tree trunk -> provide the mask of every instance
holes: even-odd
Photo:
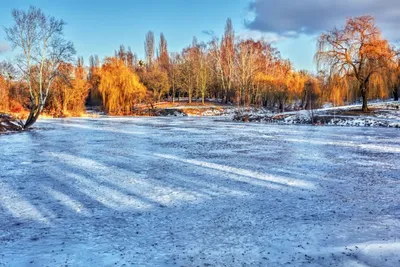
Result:
[[[192,102],[192,93],[193,92],[189,91],[189,96],[188,94],[189,100],[189,104],[193,103]]]
[[[393,93],[394,101],[398,101],[399,99],[399,88],[397,87],[395,87],[393,91]]]
[[[222,100],[223,104],[225,102],[226,105],[228,102],[228,90],[226,89],[224,90],[223,101]]]
[[[362,84],[360,87],[360,89],[362,97],[363,102],[362,109],[363,112],[368,112],[368,108],[367,101],[368,101],[367,96],[367,89],[365,84]]]
[[[40,106],[38,106],[34,105],[31,109],[27,120],[26,120],[24,125],[23,128],[25,130],[29,129],[37,120],[41,112],[41,110]]]
[[[203,91],[202,93],[202,105],[206,104],[205,103],[205,95]]]
[[[245,88],[242,88],[240,96],[240,104],[243,106],[245,106],[246,102],[245,104]]]

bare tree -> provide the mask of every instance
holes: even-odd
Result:
[[[231,19],[229,17],[226,22],[225,30],[224,35],[221,42],[221,56],[222,62],[221,66],[223,75],[221,75],[221,78],[224,79],[225,89],[225,103],[229,103],[230,94],[232,89],[234,76],[234,68],[235,46],[235,35]]]
[[[235,34],[233,29],[232,22],[229,17],[226,22],[225,31],[221,41],[215,36],[210,43],[210,53],[212,61],[210,62],[213,66],[214,73],[218,79],[223,91],[222,94],[222,100],[226,103],[230,102],[230,97],[233,85],[234,78],[235,74],[234,72],[235,58]]]
[[[134,55],[132,51],[130,46],[128,46],[128,50],[126,56],[127,66],[132,70],[134,70],[135,66],[134,57]]]
[[[237,105],[245,105],[247,100],[246,97],[248,98],[250,90],[253,85],[257,72],[259,72],[262,67],[263,62],[259,59],[262,59],[263,45],[261,41],[256,42],[252,40],[244,40],[246,41],[241,41],[235,45],[235,67],[236,69],[234,73],[235,82],[237,86]]]
[[[175,98],[178,81],[179,74],[178,71],[178,66],[180,62],[180,57],[179,53],[171,53],[170,57],[169,58],[169,73],[168,71],[170,83],[172,91],[172,102],[175,103]]]
[[[144,46],[145,50],[146,62],[147,66],[150,67],[153,65],[154,56],[155,44],[154,37],[154,33],[151,31],[149,31],[146,35]]]
[[[71,61],[75,51],[72,43],[63,39],[63,30],[65,23],[63,20],[58,20],[51,16],[46,16],[40,9],[31,6],[27,12],[25,11],[16,9],[12,11],[12,15],[15,25],[5,29],[7,39],[12,45],[13,49],[19,48],[22,52],[21,56],[17,57],[17,65],[28,85],[29,89],[31,103],[30,108],[30,113],[22,128],[27,129],[35,123],[44,107],[52,84],[58,74],[58,68],[61,63]]]
[[[160,39],[158,51],[158,61],[159,65],[164,71],[168,71],[169,67],[169,57],[167,45],[167,42],[162,32],[160,35]]]
[[[332,75],[349,76],[353,77],[358,81],[359,89],[363,99],[363,104],[362,109],[364,112],[368,111],[367,103],[368,95],[369,83],[373,75],[380,75],[382,71],[393,58],[393,52],[390,46],[386,40],[382,38],[380,30],[376,25],[374,17],[368,16],[362,16],[360,17],[350,18],[343,29],[335,29],[322,34],[319,38],[318,43],[318,50],[315,57],[320,69],[328,69]]]
[[[198,52],[198,58],[197,63],[198,65],[196,69],[197,69],[198,90],[201,96],[203,106],[205,103],[205,95],[206,95],[209,84],[209,55],[207,49],[207,47],[205,43],[200,43],[197,50]]]

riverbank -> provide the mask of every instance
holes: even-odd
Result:
[[[374,103],[369,105],[369,112],[365,113],[361,111],[361,105],[353,105],[327,108],[312,110],[306,110],[277,113],[273,113],[267,110],[261,109],[238,109],[233,117],[233,120],[239,122],[255,122],[262,123],[285,124],[323,125],[374,127],[387,127],[400,128],[400,103],[396,101],[390,101],[388,102],[382,102]]]
[[[21,121],[14,117],[10,115],[2,113],[0,113],[0,134],[5,133],[15,132],[22,131],[22,126]]]

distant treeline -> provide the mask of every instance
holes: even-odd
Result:
[[[156,102],[168,100],[173,102],[180,97],[188,97],[190,103],[193,98],[203,102],[208,98],[216,99],[222,103],[244,106],[252,105],[278,110],[315,108],[326,102],[338,105],[364,99],[364,110],[367,110],[367,99],[375,98],[386,99],[392,97],[398,100],[398,89],[400,85],[400,75],[399,52],[382,37],[373,17],[365,16],[348,19],[344,28],[325,32],[319,38],[315,59],[319,69],[316,74],[303,70],[295,70],[290,61],[281,57],[279,51],[266,41],[240,38],[236,37],[231,20],[227,20],[223,36],[211,38],[210,42],[199,42],[195,36],[192,43],[181,51],[170,53],[166,39],[161,32],[157,46],[153,32],[148,32],[144,40],[145,57],[142,61],[129,49],[121,45],[112,56],[100,60],[98,56],[91,56],[86,66],[82,57],[72,61],[72,56],[75,52],[72,46],[69,54],[54,58],[55,54],[44,52],[47,57],[43,60],[35,59],[32,49],[30,62],[25,47],[30,36],[24,34],[21,23],[32,24],[35,20],[29,21],[28,15],[44,16],[39,9],[31,7],[28,12],[15,10],[13,14],[16,25],[6,29],[8,39],[14,47],[19,48],[24,56],[16,59],[20,62],[2,62],[0,69],[0,110],[16,112],[26,109],[32,111],[32,107],[57,115],[77,115],[85,111],[85,105],[98,105],[111,114],[132,114],[138,106],[152,106]],[[37,36],[39,50],[44,48],[43,37]],[[52,48],[56,53],[65,42],[61,42]],[[61,37],[64,21],[59,21],[61,28],[58,33]],[[49,26],[52,20],[48,17]]]

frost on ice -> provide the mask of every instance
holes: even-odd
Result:
[[[38,123],[39,129],[15,135],[0,136],[0,266],[193,266],[400,266],[400,166],[400,144],[398,129],[294,126],[247,124],[219,121],[214,118],[170,118],[116,118],[43,120]]]

